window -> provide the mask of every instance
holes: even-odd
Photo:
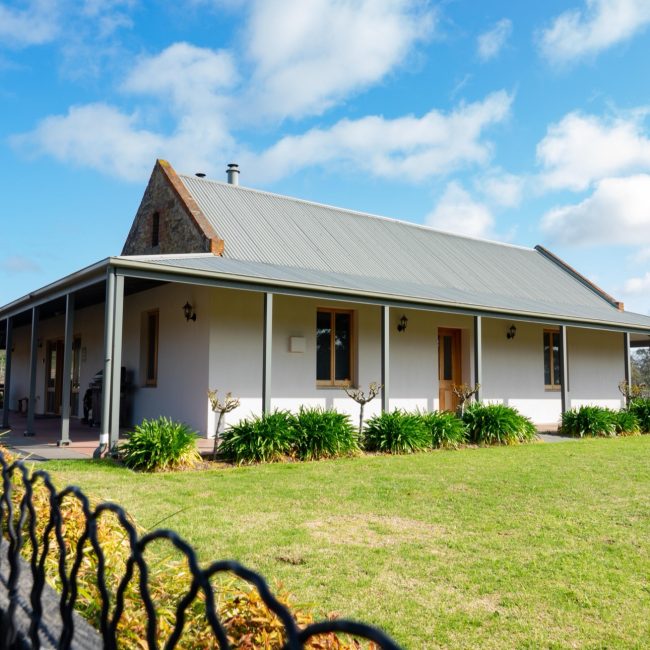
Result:
[[[543,335],[544,361],[544,383],[546,388],[552,390],[559,390],[561,386],[560,371],[560,333],[556,330],[544,330]]]
[[[330,309],[319,309],[317,313],[316,362],[317,386],[348,386],[352,384],[353,364],[353,313],[349,311]]]
[[[158,309],[144,313],[143,317],[142,330],[143,370],[143,384],[147,386],[157,386],[157,380],[158,345],[159,331],[159,316]]]
[[[160,216],[158,212],[155,212],[152,216],[151,242],[151,247],[156,247],[159,245],[160,229]]]

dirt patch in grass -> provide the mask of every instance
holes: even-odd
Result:
[[[304,524],[312,536],[334,545],[356,545],[371,548],[381,548],[408,542],[426,542],[434,538],[440,538],[444,533],[443,528],[417,520],[393,516],[382,516],[369,514],[335,516],[309,521]]]

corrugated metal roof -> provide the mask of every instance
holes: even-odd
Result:
[[[309,287],[314,290],[323,288],[342,292],[363,292],[372,296],[399,296],[406,301],[410,299],[459,308],[472,308],[483,311],[504,311],[514,315],[541,317],[546,316],[551,319],[584,321],[595,324],[604,324],[650,330],[650,317],[628,312],[621,312],[599,299],[591,305],[586,301],[559,305],[550,299],[531,298],[524,295],[515,295],[506,291],[483,291],[479,288],[471,290],[454,287],[439,287],[400,278],[380,278],[289,266],[229,259],[208,254],[192,255],[129,256],[117,259],[126,261],[143,262],[154,266],[168,267],[170,271],[183,269],[199,272],[207,272],[219,276],[237,277],[247,281],[278,282]],[[548,262],[553,270],[558,268]]]
[[[640,315],[623,314],[589,288],[534,249],[460,236],[405,222],[318,204],[193,176],[178,175],[226,246],[223,259],[198,258],[191,264],[216,270],[237,267],[239,273],[253,277],[291,277],[299,281],[334,287],[347,287],[469,305],[592,319],[599,321],[626,322],[648,326],[650,319]],[[170,259],[165,264],[186,266],[189,262]],[[227,267],[233,261],[241,263]]]

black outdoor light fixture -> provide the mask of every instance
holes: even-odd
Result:
[[[196,321],[196,314],[193,309],[192,305],[188,302],[187,301],[183,307],[183,309],[184,315],[186,319],[186,321]]]
[[[397,326],[398,333],[399,332],[403,332],[406,330],[408,322],[408,318],[404,315],[402,315]]]
[[[507,333],[507,339],[514,339],[516,334],[516,326],[513,324],[508,328]]]

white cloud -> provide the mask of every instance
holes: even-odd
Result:
[[[481,102],[462,104],[450,114],[446,115],[434,110],[419,118],[411,116],[389,119],[378,116],[370,116],[357,120],[341,120],[328,129],[313,129],[301,135],[285,137],[260,155],[250,154],[242,161],[256,178],[268,181],[283,177],[305,167],[337,163],[343,163],[381,177],[398,177],[416,182],[435,175],[441,175],[470,164],[484,164],[491,158],[492,146],[483,138],[485,129],[506,119],[509,114],[512,98],[508,93],[501,91],[491,94]]]
[[[21,47],[22,46],[38,45],[50,42],[57,36],[59,31],[58,18],[58,3],[54,0],[31,0],[23,10],[0,4],[0,45]]]
[[[21,255],[10,255],[0,261],[0,269],[6,273],[11,275],[29,273],[36,273],[42,270],[40,265],[34,260],[28,257]]]
[[[434,12],[413,0],[305,0],[298,3],[281,0],[258,0],[253,3],[245,36],[247,56],[254,69],[249,92],[241,107],[242,111],[252,108],[252,118],[262,113],[279,118],[319,114],[339,100],[379,81],[388,73],[403,62],[414,44],[431,33],[434,23]]]
[[[599,181],[593,194],[582,202],[553,209],[544,216],[541,223],[542,229],[556,242],[573,245],[587,245],[592,244],[641,246],[650,244],[650,175],[641,174],[623,178],[610,178]]]
[[[522,177],[496,169],[483,176],[478,178],[475,183],[476,187],[490,202],[503,207],[517,207],[521,202],[524,189],[525,181]]]
[[[426,224],[435,228],[448,232],[482,238],[493,237],[494,218],[486,206],[473,200],[467,191],[457,182],[452,181],[447,186],[440,200],[434,209],[426,218]]]
[[[623,291],[626,294],[642,294],[647,295],[650,291],[650,272],[646,272],[643,276],[630,278],[624,282]]]
[[[137,114],[125,115],[109,105],[99,103],[69,108],[67,115],[46,117],[31,133],[12,137],[12,144],[33,154],[47,154],[59,160],[81,166],[85,166],[126,179],[140,179],[144,177],[163,148],[164,139],[158,135],[136,127],[138,120]]]
[[[237,79],[237,73],[230,53],[197,47],[183,42],[173,44],[157,55],[140,59],[124,81],[123,88],[127,92],[171,99],[176,110],[203,113],[202,118],[207,118],[210,111],[222,108],[219,104],[225,97],[219,94],[233,86]],[[214,112],[211,119],[219,117]]]
[[[484,62],[488,61],[496,57],[502,49],[510,36],[512,32],[512,21],[505,18],[496,23],[493,28],[479,36],[477,40],[477,51],[480,59]]]
[[[551,26],[540,33],[539,44],[542,54],[551,62],[557,64],[569,63],[586,56],[599,54],[599,52],[634,36],[650,23],[650,2],[646,0],[585,0],[584,8],[568,10],[556,17]]]
[[[650,169],[650,139],[646,137],[640,117],[645,114],[640,111],[638,115],[625,118],[605,119],[578,113],[569,113],[558,123],[550,126],[545,137],[537,146],[537,160],[543,166],[542,181],[545,186],[554,189],[567,189],[578,191],[586,189],[594,182],[606,177]]]

